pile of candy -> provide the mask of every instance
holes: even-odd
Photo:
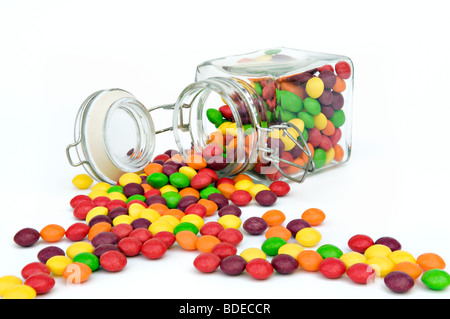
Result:
[[[278,198],[287,195],[290,189],[289,185],[281,180],[267,186],[255,183],[246,175],[238,175],[233,178],[219,178],[214,170],[207,168],[202,158],[188,159],[182,163],[177,155],[169,156],[169,151],[149,163],[141,175],[130,173],[123,174],[116,185],[97,183],[91,187],[93,180],[88,176],[83,174],[76,177],[72,182],[81,189],[91,188],[90,193],[74,196],[70,202],[74,217],[80,220],[66,229],[56,224],[47,225],[40,230],[25,228],[17,232],[13,239],[20,247],[31,247],[40,239],[51,244],[66,238],[73,243],[65,250],[53,245],[47,246],[38,252],[37,260],[25,265],[21,272],[22,279],[12,275],[0,277],[0,295],[4,298],[31,298],[49,292],[55,285],[54,276],[62,276],[70,283],[84,283],[96,271],[118,272],[127,266],[127,257],[142,255],[151,260],[162,258],[172,246],[177,245],[185,250],[199,252],[193,260],[194,267],[202,273],[210,273],[220,269],[224,274],[235,276],[245,272],[255,279],[266,279],[274,273],[291,274],[300,268],[307,272],[317,271],[327,278],[338,278],[346,274],[354,282],[365,284],[373,280],[376,276],[383,277],[387,287],[396,292],[405,292],[412,288],[416,279],[422,275],[422,281],[429,289],[442,290],[450,284],[450,275],[444,271],[445,263],[440,256],[433,253],[422,254],[416,259],[408,252],[401,250],[401,245],[394,238],[384,237],[374,241],[366,235],[354,235],[347,243],[352,252],[344,253],[335,245],[325,244],[314,250],[321,240],[321,235],[317,228],[325,219],[325,213],[317,208],[307,209],[299,218],[291,220],[284,226],[286,215],[277,209],[269,209],[261,217],[255,216],[241,220],[242,208],[253,200],[260,205],[267,206],[274,204]],[[252,236],[265,235],[261,247],[246,248],[238,254],[238,247],[245,235]],[[219,218],[215,221],[206,219],[217,214]]]

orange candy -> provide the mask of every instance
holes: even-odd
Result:
[[[204,253],[205,252],[211,252],[214,247],[215,246],[219,243],[221,242],[218,238],[212,235],[204,235],[200,237],[199,237],[197,241],[196,242],[196,246],[198,250]]]
[[[185,213],[182,211],[178,209],[170,209],[162,212],[161,216],[168,215],[169,215],[173,216],[179,220],[181,220],[181,218],[185,216]]]
[[[75,284],[84,282],[89,278],[92,273],[92,272],[91,268],[87,265],[83,263],[79,262],[75,262],[70,264],[64,269],[62,276],[67,280],[65,281]]]
[[[265,236],[266,238],[277,237],[284,239],[286,241],[288,241],[291,237],[292,233],[285,227],[283,226],[278,225],[270,227],[265,233]]]
[[[325,217],[325,213],[321,210],[317,208],[310,208],[303,213],[301,217],[304,220],[308,222],[311,226],[315,226],[319,225],[324,221]]]
[[[181,231],[176,234],[176,239],[177,243],[184,249],[187,250],[197,250],[197,246],[196,244],[198,239],[197,235],[190,231]]]
[[[231,196],[236,190],[235,186],[231,184],[227,183],[222,183],[216,187],[227,199],[230,199]]]
[[[336,82],[334,86],[332,87],[333,91],[340,93],[344,91],[346,88],[346,84],[344,80],[338,76],[336,76]]]
[[[307,271],[318,271],[320,263],[321,263],[323,259],[321,255],[315,251],[311,250],[304,250],[297,255],[297,260],[298,262],[300,267]]]
[[[162,165],[161,165],[157,163],[149,163],[144,169],[144,171],[147,176],[149,176],[154,173],[162,173]]]
[[[338,144],[337,143],[334,147],[335,154],[334,159],[335,160],[338,162],[341,162],[344,156],[344,152],[342,147]]]
[[[192,154],[186,157],[186,164],[190,167],[196,170],[199,170],[207,167],[207,164],[204,158],[200,155],[194,154]]]
[[[218,205],[213,201],[206,199],[201,198],[197,203],[201,205],[206,208],[206,216],[210,216],[214,214],[218,209]]]
[[[181,189],[179,192],[179,194],[183,197],[189,196],[193,196],[197,198],[198,199],[200,198],[200,194],[199,191],[191,187],[186,187],[188,188]]]
[[[314,155],[314,148],[311,143],[307,143],[307,145],[311,153],[311,157],[315,156]],[[305,164],[308,162],[308,157],[304,151],[301,156],[301,158]]]
[[[296,167],[292,165],[287,166],[289,167],[283,169],[283,170],[286,174],[291,175],[298,173],[300,170],[301,172],[301,168]],[[304,166],[305,164],[304,160],[300,157],[295,159],[294,158],[293,163],[294,163],[301,166]]]
[[[446,265],[445,261],[438,255],[434,253],[425,253],[417,257],[416,261],[419,266],[425,271],[427,271],[433,269],[445,269]]]
[[[243,174],[240,174],[236,175],[233,179],[234,183],[236,183],[242,180],[247,180],[253,182],[253,180],[247,175]]]
[[[411,262],[405,261],[406,262],[401,262],[397,264],[393,267],[392,271],[401,271],[406,273],[410,275],[414,280],[418,278],[422,273],[422,269],[416,264]]]
[[[160,203],[153,203],[155,204],[151,204],[148,208],[156,210],[160,215],[162,215],[167,211],[170,209],[165,205]]]
[[[264,219],[270,227],[271,226],[275,226],[280,225],[285,221],[286,217],[284,213],[278,210],[270,210],[263,214],[262,219]]]
[[[327,124],[325,128],[320,131],[324,134],[324,135],[329,136],[333,135],[335,132],[335,127],[333,123],[329,120],[327,120]]]
[[[101,222],[97,223],[91,227],[88,234],[88,238],[90,241],[98,234],[102,232],[107,232],[111,230],[111,224],[107,222]]]
[[[56,242],[60,240],[61,240],[65,233],[65,229],[61,226],[56,224],[50,224],[46,226],[40,231],[40,235],[42,239],[48,242]]]

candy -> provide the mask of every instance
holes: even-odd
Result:
[[[325,219],[325,214],[321,209],[315,208],[312,208],[308,209],[302,213],[301,218],[306,221],[312,226],[316,226],[321,224]]]
[[[299,244],[305,247],[312,247],[319,243],[321,239],[321,234],[315,229],[311,227],[307,227],[298,231],[295,236],[296,239]]]
[[[6,299],[34,299],[36,295],[36,291],[31,287],[27,285],[17,285],[10,288],[4,293],[3,298]]]
[[[199,173],[194,176],[193,177],[190,182],[191,187],[192,187],[199,190],[206,188],[207,186],[211,184],[212,180],[211,176],[207,174],[203,173]]]
[[[446,272],[444,270],[438,269],[433,269],[426,271],[422,276],[421,280],[429,289],[436,290],[442,290],[446,288],[450,285],[450,275]]]
[[[229,228],[233,228],[237,229],[241,226],[241,222],[240,218],[234,215],[232,215],[228,214],[223,216],[218,219],[218,223],[222,225],[225,229]]]
[[[305,89],[306,89],[306,93],[312,98],[315,99],[321,96],[324,90],[324,83],[321,79],[317,77],[313,77],[307,81]]]
[[[116,235],[118,240],[122,240],[121,239],[126,237],[133,231],[133,227],[129,224],[119,224],[111,229],[111,232],[115,234]]]
[[[270,227],[265,233],[265,237],[268,238],[275,237],[279,237],[287,241],[291,238],[292,234],[288,229],[283,226],[277,225]]]
[[[142,254],[146,257],[153,260],[158,259],[163,257],[167,250],[167,244],[161,240],[157,238],[152,238],[143,243],[141,249]]]
[[[438,255],[434,253],[424,253],[417,257],[417,264],[425,271],[427,271],[431,269],[445,269],[446,265],[445,261]]]
[[[224,273],[228,275],[235,276],[240,274],[245,270],[247,262],[244,258],[238,255],[230,255],[221,260],[220,264],[220,268]]]
[[[290,190],[290,185],[283,181],[276,181],[272,183],[271,183],[269,187],[269,189],[279,197],[280,197],[284,196],[288,194]]]
[[[340,61],[336,63],[335,68],[336,72],[339,77],[343,79],[347,79],[350,77],[351,73],[351,68],[349,64],[347,62],[343,61]]]
[[[48,267],[52,274],[56,276],[61,276],[64,270],[67,266],[73,262],[69,257],[63,256],[54,256],[47,260],[46,265]]]
[[[10,288],[18,285],[22,285],[22,280],[19,278],[15,276],[11,275],[8,275],[0,277],[0,296],[4,296],[5,292]]]
[[[197,249],[201,252],[205,253],[206,252],[211,252],[215,245],[216,245],[221,242],[217,237],[210,235],[203,235],[199,237],[196,243]]]
[[[253,184],[250,188],[246,189],[252,196],[252,197],[256,199],[256,195],[260,193],[262,191],[269,191],[271,192],[269,187],[263,184]],[[276,194],[275,197],[276,199]],[[243,182],[242,180],[241,182]]]
[[[399,250],[397,250],[392,252],[387,256],[394,264],[394,265],[404,261],[408,261],[411,262],[416,263],[416,260],[411,253],[405,251]]]
[[[140,185],[142,184],[134,183],[130,183],[122,187],[122,191],[123,193],[126,197],[130,197],[134,195],[144,195],[144,188]]]
[[[320,255],[321,255],[323,259],[332,257],[336,258],[340,258],[343,254],[342,250],[340,249],[336,246],[330,244],[326,244],[321,246],[316,250]]]
[[[184,230],[183,231],[179,231],[176,235],[175,234],[177,243],[184,249],[187,250],[197,250],[196,243],[198,239],[197,235],[190,231]]]
[[[122,253],[126,256],[129,257],[136,256],[140,253],[142,245],[142,242],[136,238],[132,237],[125,237],[118,242],[117,246]]]
[[[298,262],[295,258],[290,255],[284,254],[279,254],[272,258],[272,259],[271,263],[273,267],[278,273],[283,274],[290,274],[294,272],[298,267]]]
[[[179,209],[184,212],[186,209],[186,208],[192,204],[196,204],[197,203],[199,199],[193,196],[185,196],[180,199],[177,205],[177,209]]]
[[[413,288],[414,284],[414,282],[413,278],[409,275],[403,272],[399,271],[393,271],[386,275],[385,279],[384,277],[384,282],[387,287],[392,291],[398,293],[404,293],[408,291]]]
[[[199,231],[197,226],[191,222],[187,222],[181,221],[173,230],[173,232],[176,236],[179,232],[184,231],[189,231],[195,234],[199,233],[197,232]]]
[[[386,257],[392,252],[390,248],[386,246],[379,244],[374,244],[366,249],[364,253],[364,255],[368,258],[366,259],[370,259],[377,256],[381,256]]]
[[[98,223],[105,222],[111,225],[112,224],[112,220],[109,216],[103,215],[100,215],[93,217],[89,222],[88,226],[91,227]]]
[[[199,200],[198,203],[206,208],[206,216],[212,216],[218,210],[218,206],[214,201],[202,198],[202,199]]]
[[[38,273],[32,275],[25,280],[24,285],[26,285],[32,287],[35,291],[37,295],[43,294],[48,292],[49,291],[54,287],[55,283],[55,279],[51,276],[48,274],[42,273]]]
[[[393,270],[394,266],[393,262],[388,258],[383,256],[376,256],[369,259],[367,259],[367,264],[368,264],[373,268],[375,269],[376,273],[376,275],[380,277],[384,277]]]
[[[85,238],[88,234],[90,229],[89,225],[87,225],[84,223],[75,223],[68,227],[65,233],[66,238],[67,238],[72,241],[79,241]]]
[[[285,245],[281,246],[278,250],[278,254],[284,254],[289,255],[293,257],[297,260],[298,256],[304,249],[301,245],[294,243],[286,243]]]
[[[134,220],[133,220],[130,225],[131,227],[132,225],[133,229],[142,228],[149,229],[147,228],[151,225],[151,221],[145,218],[138,218]]]
[[[221,242],[217,244],[216,244],[210,252],[216,255],[221,259],[223,259],[228,256],[233,255],[234,255],[238,252],[237,251],[236,247],[232,244],[228,242]]]
[[[67,248],[66,253],[68,257],[72,259],[77,255],[80,253],[85,252],[91,253],[94,251],[94,247],[89,243],[79,241],[81,242],[78,242],[74,243]]]
[[[341,259],[343,261],[347,268],[348,268],[357,263],[367,263],[367,259],[364,255],[357,252],[350,252],[343,254],[338,258]]]
[[[225,205],[227,206],[223,206],[218,212],[219,217],[221,217],[229,214],[234,215],[238,217],[240,217],[242,213],[242,211],[238,206],[232,205]]]
[[[375,244],[383,245],[388,247],[392,250],[391,251],[401,250],[402,247],[400,243],[395,239],[391,237],[381,237],[375,241]]]
[[[185,188],[190,186],[191,182],[191,181],[188,177],[188,176],[182,173],[177,172],[170,175],[169,179],[171,184],[175,187],[178,188]],[[197,173],[196,177],[198,175]]]
[[[92,185],[93,181],[93,180],[89,175],[85,174],[78,174],[80,175],[76,175],[72,180],[73,185],[79,189],[86,189],[90,187]]]
[[[159,188],[164,186],[169,182],[169,178],[164,174],[162,172],[160,173],[154,173],[148,176],[147,179],[148,184],[152,186],[153,187]]]
[[[25,228],[23,229],[22,229],[16,233],[13,239],[16,244],[23,247],[28,247],[33,245],[38,241],[40,237],[40,233],[35,229],[31,228]]]
[[[45,264],[49,259],[55,256],[65,256],[65,251],[60,248],[56,246],[47,246],[39,251],[37,255],[37,257],[40,262]]]
[[[169,248],[175,243],[176,239],[175,235],[173,233],[165,231],[161,231],[154,235],[153,238],[159,239],[166,244],[167,248]]]
[[[197,203],[198,204],[192,204],[187,207],[184,212],[186,215],[193,214],[200,216],[202,218],[206,216],[207,212],[206,208],[203,206]]]
[[[92,200],[89,196],[81,194],[79,195],[77,195],[71,199],[70,204],[71,207],[74,208],[79,204],[86,201],[88,202],[92,202]]]
[[[99,258],[95,255],[91,253],[85,252],[81,252],[83,253],[80,253],[73,258],[73,262],[78,262],[83,263],[87,265],[91,268],[92,272],[96,271],[99,267],[100,265]],[[104,255],[103,253],[102,257]]]
[[[333,124],[335,128],[339,128],[344,124],[346,119],[345,114],[343,111],[344,110],[338,110],[334,112],[333,116],[332,116],[329,118],[330,120]]]
[[[319,148],[317,148],[314,153],[313,157],[313,161],[316,169],[320,168],[325,165],[326,159],[326,153],[323,149]]]
[[[90,220],[96,216],[103,215],[108,215],[108,209],[105,207],[97,206],[99,207],[95,207],[88,212],[85,218],[87,223],[89,224]],[[56,238],[55,239],[56,241]]]
[[[245,231],[252,235],[258,235],[264,233],[268,227],[268,223],[263,218],[257,217],[250,217],[243,223],[243,227]]]
[[[99,222],[91,227],[88,233],[88,237],[89,241],[92,241],[95,236],[102,232],[109,232],[112,228],[110,223],[106,222]],[[127,215],[123,215],[128,217],[130,217]]]
[[[115,244],[118,242],[118,238],[117,237],[114,233],[106,231],[107,232],[102,232],[98,234],[91,240],[92,246],[97,247],[102,244]]]
[[[66,279],[66,281],[71,283],[74,284],[78,284],[87,281],[90,276],[91,276],[92,272],[91,268],[85,264],[84,263],[74,262],[66,267],[63,272],[62,276]]]
[[[210,252],[204,252],[200,254],[195,258],[193,263],[195,268],[201,272],[206,273],[210,273],[215,271],[219,266],[221,262],[221,259],[216,255]]]
[[[364,263],[356,263],[347,269],[347,274],[350,279],[354,282],[360,284],[366,284],[370,282],[373,282],[376,276],[375,270],[369,265],[368,265]]]
[[[272,237],[267,239],[262,243],[261,249],[266,255],[273,256],[277,255],[280,247],[286,244],[286,242],[284,239],[277,237]]]
[[[356,252],[358,252],[363,254],[367,248],[368,248],[374,244],[374,242],[370,237],[366,235],[359,234],[351,237],[348,242],[348,245],[350,249]]]
[[[48,268],[45,264],[46,263],[38,262],[32,262],[23,267],[21,271],[21,276],[25,279],[26,279],[30,276],[37,273],[41,273],[50,274],[50,270]]]
[[[422,268],[416,264],[411,262],[405,261],[406,262],[401,262],[392,267],[392,271],[400,271],[404,272],[408,274],[415,280],[421,276],[422,272]]]
[[[280,225],[285,221],[286,217],[284,213],[278,210],[268,210],[270,211],[266,211],[262,216],[262,220],[263,219],[267,222],[268,226],[276,226]]]
[[[327,278],[331,279],[335,279],[340,277],[345,273],[347,269],[343,261],[337,258],[331,257],[323,260],[320,264],[318,269],[321,274]]]
[[[235,205],[240,206],[245,206],[249,204],[252,200],[252,196],[251,195],[248,191],[242,190],[237,190],[231,195],[230,199]]]
[[[248,262],[254,259],[259,258],[266,259],[266,255],[261,249],[255,248],[248,248],[246,249],[240,253],[240,256],[246,260]]]
[[[256,194],[255,199],[258,203],[259,204],[263,206],[272,206],[277,201],[277,197],[276,194],[269,190],[261,190]]]
[[[108,251],[101,256],[99,260],[101,267],[107,271],[112,272],[117,272],[123,269],[127,264],[127,259],[125,255],[124,256],[121,252],[115,251]]]
[[[94,249],[93,254],[99,258],[106,252],[111,250],[120,251],[117,245],[111,244],[102,244]]]
[[[209,235],[215,236],[217,237],[220,232],[224,230],[223,226],[218,223],[214,221],[211,221],[206,223],[201,227],[200,232],[202,236]]]
[[[291,220],[286,226],[286,227],[292,234],[295,237],[298,231],[302,229],[307,227],[311,227],[311,225],[309,223],[302,219],[293,219],[295,220]]]
[[[182,197],[179,193],[171,191],[170,192],[166,192],[162,194],[162,196],[166,201],[166,206],[170,209],[176,208],[178,204]]]
[[[229,204],[229,202],[227,198],[223,195],[218,193],[214,193],[210,195],[209,195],[207,199],[212,201],[216,203],[218,207],[218,209],[220,209]]]
[[[126,173],[122,175],[121,176],[119,179],[119,184],[122,186],[124,186],[130,183],[136,183],[140,184],[142,180],[140,176],[138,174],[132,173]]]
[[[215,187],[209,186],[200,191],[200,197],[206,199],[212,194],[215,193],[220,193],[220,191]]]
[[[272,274],[273,272],[273,268],[272,264],[268,261],[264,259],[260,258],[255,258],[247,262],[246,266],[246,270],[249,275],[253,278],[255,279],[262,280],[269,278]]]
[[[217,236],[220,241],[229,243],[235,246],[239,244],[243,239],[243,235],[239,230],[232,228],[228,228],[223,230],[217,235]]]

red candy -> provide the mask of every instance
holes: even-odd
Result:
[[[350,65],[346,62],[345,61],[341,61],[337,63],[336,62],[335,68],[337,75],[343,79],[347,79],[350,77],[351,73],[351,69]]]
[[[142,254],[146,257],[150,259],[158,259],[162,257],[164,257],[163,256],[167,250],[167,246],[162,240],[155,238],[153,238],[148,240],[142,245],[141,250]]]
[[[88,202],[92,202],[92,200],[89,196],[85,195],[78,195],[74,197],[73,197],[71,201],[70,202],[71,207],[74,208],[80,203],[83,202],[87,201]]]
[[[225,119],[231,120],[233,119],[233,115],[231,110],[229,106],[227,105],[225,105],[221,107],[220,106],[219,110],[222,115]]]
[[[319,268],[319,272],[324,276],[327,278],[333,279],[341,277],[346,271],[346,267],[343,261],[337,258],[333,257],[328,257],[330,258],[326,258],[320,263]]]
[[[134,229],[129,235],[129,237],[131,237],[135,238],[141,242],[142,243],[143,243],[152,238],[152,234],[148,229],[142,228],[136,228],[138,229]]]
[[[245,267],[248,274],[252,277],[259,280],[263,280],[268,278],[272,275],[273,271],[273,267],[271,263],[268,261],[264,259],[260,258],[255,258],[248,262]]]
[[[212,180],[211,176],[205,173],[198,173],[192,178],[191,183],[191,187],[197,189],[201,189],[205,188],[209,185],[211,184]]]
[[[206,208],[202,205],[198,204],[191,204],[186,208],[184,212],[186,215],[189,214],[195,214],[203,218],[205,217],[207,212]]]
[[[39,262],[32,262],[23,267],[21,274],[24,279],[26,279],[31,276],[38,273],[42,273],[50,275],[50,271],[47,266],[43,263]]]
[[[101,265],[104,270],[111,272],[117,272],[121,270],[125,267],[127,263],[127,259],[125,255],[122,253],[118,251],[111,250],[106,252],[102,254],[99,260]]]
[[[348,268],[347,273],[348,276],[353,282],[361,284],[366,284],[372,281],[374,281],[376,274],[375,270],[369,265],[364,263],[356,263]]]
[[[127,257],[136,256],[139,254],[142,246],[142,242],[139,240],[133,237],[125,237],[118,242],[117,246],[122,253]]]
[[[116,199],[111,201],[105,206],[108,210],[108,211],[112,211],[113,209],[118,207],[122,207],[126,208],[126,206],[127,206],[125,202],[121,200]]]
[[[217,172],[209,168],[203,168],[198,171],[198,174],[205,174],[210,176],[213,184],[214,183],[217,182],[219,178]],[[223,153],[223,149],[220,147],[219,147],[222,151]]]
[[[90,210],[96,207],[92,201],[82,201],[84,202],[80,202],[74,209],[73,214],[76,218],[81,220],[85,220],[86,216]]]
[[[172,233],[168,231],[161,231],[157,233],[152,237],[162,241],[166,244],[167,248],[169,248],[175,243],[176,239],[175,235]]]
[[[219,267],[221,260],[218,256],[213,253],[211,253],[205,252],[207,253],[202,253],[198,255],[195,259],[193,263],[195,268],[201,272],[205,273],[209,273],[213,272]]]
[[[233,255],[234,255],[237,253],[237,249],[233,244],[226,242],[223,242],[216,244],[213,248],[211,252],[216,255],[221,259],[223,259],[228,256]]]
[[[99,196],[92,200],[95,206],[100,207],[106,207],[111,201],[108,197],[104,196]]]
[[[374,245],[374,242],[369,236],[365,235],[359,234],[354,236],[348,241],[348,245],[350,249],[356,252],[363,254],[367,248],[368,248],[373,245]]]
[[[52,289],[54,287],[55,283],[55,279],[51,276],[49,274],[43,273],[37,273],[30,276],[25,280],[24,284],[29,286],[33,288],[36,292],[38,295],[46,293]]]
[[[211,221],[206,223],[201,227],[200,232],[201,235],[210,235],[215,236],[217,237],[221,231],[222,232],[224,229],[224,228],[220,223],[213,221]]]
[[[235,246],[239,244],[243,239],[243,235],[238,229],[232,228],[229,228],[222,230],[217,236],[220,241],[223,242],[229,243]]]
[[[90,228],[87,224],[83,223],[79,222],[81,223],[76,223],[72,225],[66,230],[65,234],[66,238],[67,238],[72,241],[80,241],[82,240],[88,235]]]
[[[270,184],[269,189],[279,197],[284,196],[289,193],[290,189],[290,187],[286,182],[282,181],[276,181]]]
[[[231,194],[230,200],[236,205],[239,206],[243,206],[247,205],[252,201],[252,197],[250,193],[244,190],[237,190]]]
[[[111,232],[115,234],[117,236],[118,240],[121,240],[123,238],[128,237],[131,232],[133,231],[133,227],[129,224],[123,223],[121,223],[111,229]]]

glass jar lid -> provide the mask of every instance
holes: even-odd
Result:
[[[98,180],[115,184],[121,175],[128,172],[140,172],[151,160],[155,147],[155,127],[149,111],[129,92],[119,89],[109,89],[95,92],[84,101],[80,108],[75,121],[74,137],[75,141],[66,147],[66,152],[69,162],[73,166],[83,166],[89,175]],[[70,148],[75,148],[77,160],[72,159]]]

